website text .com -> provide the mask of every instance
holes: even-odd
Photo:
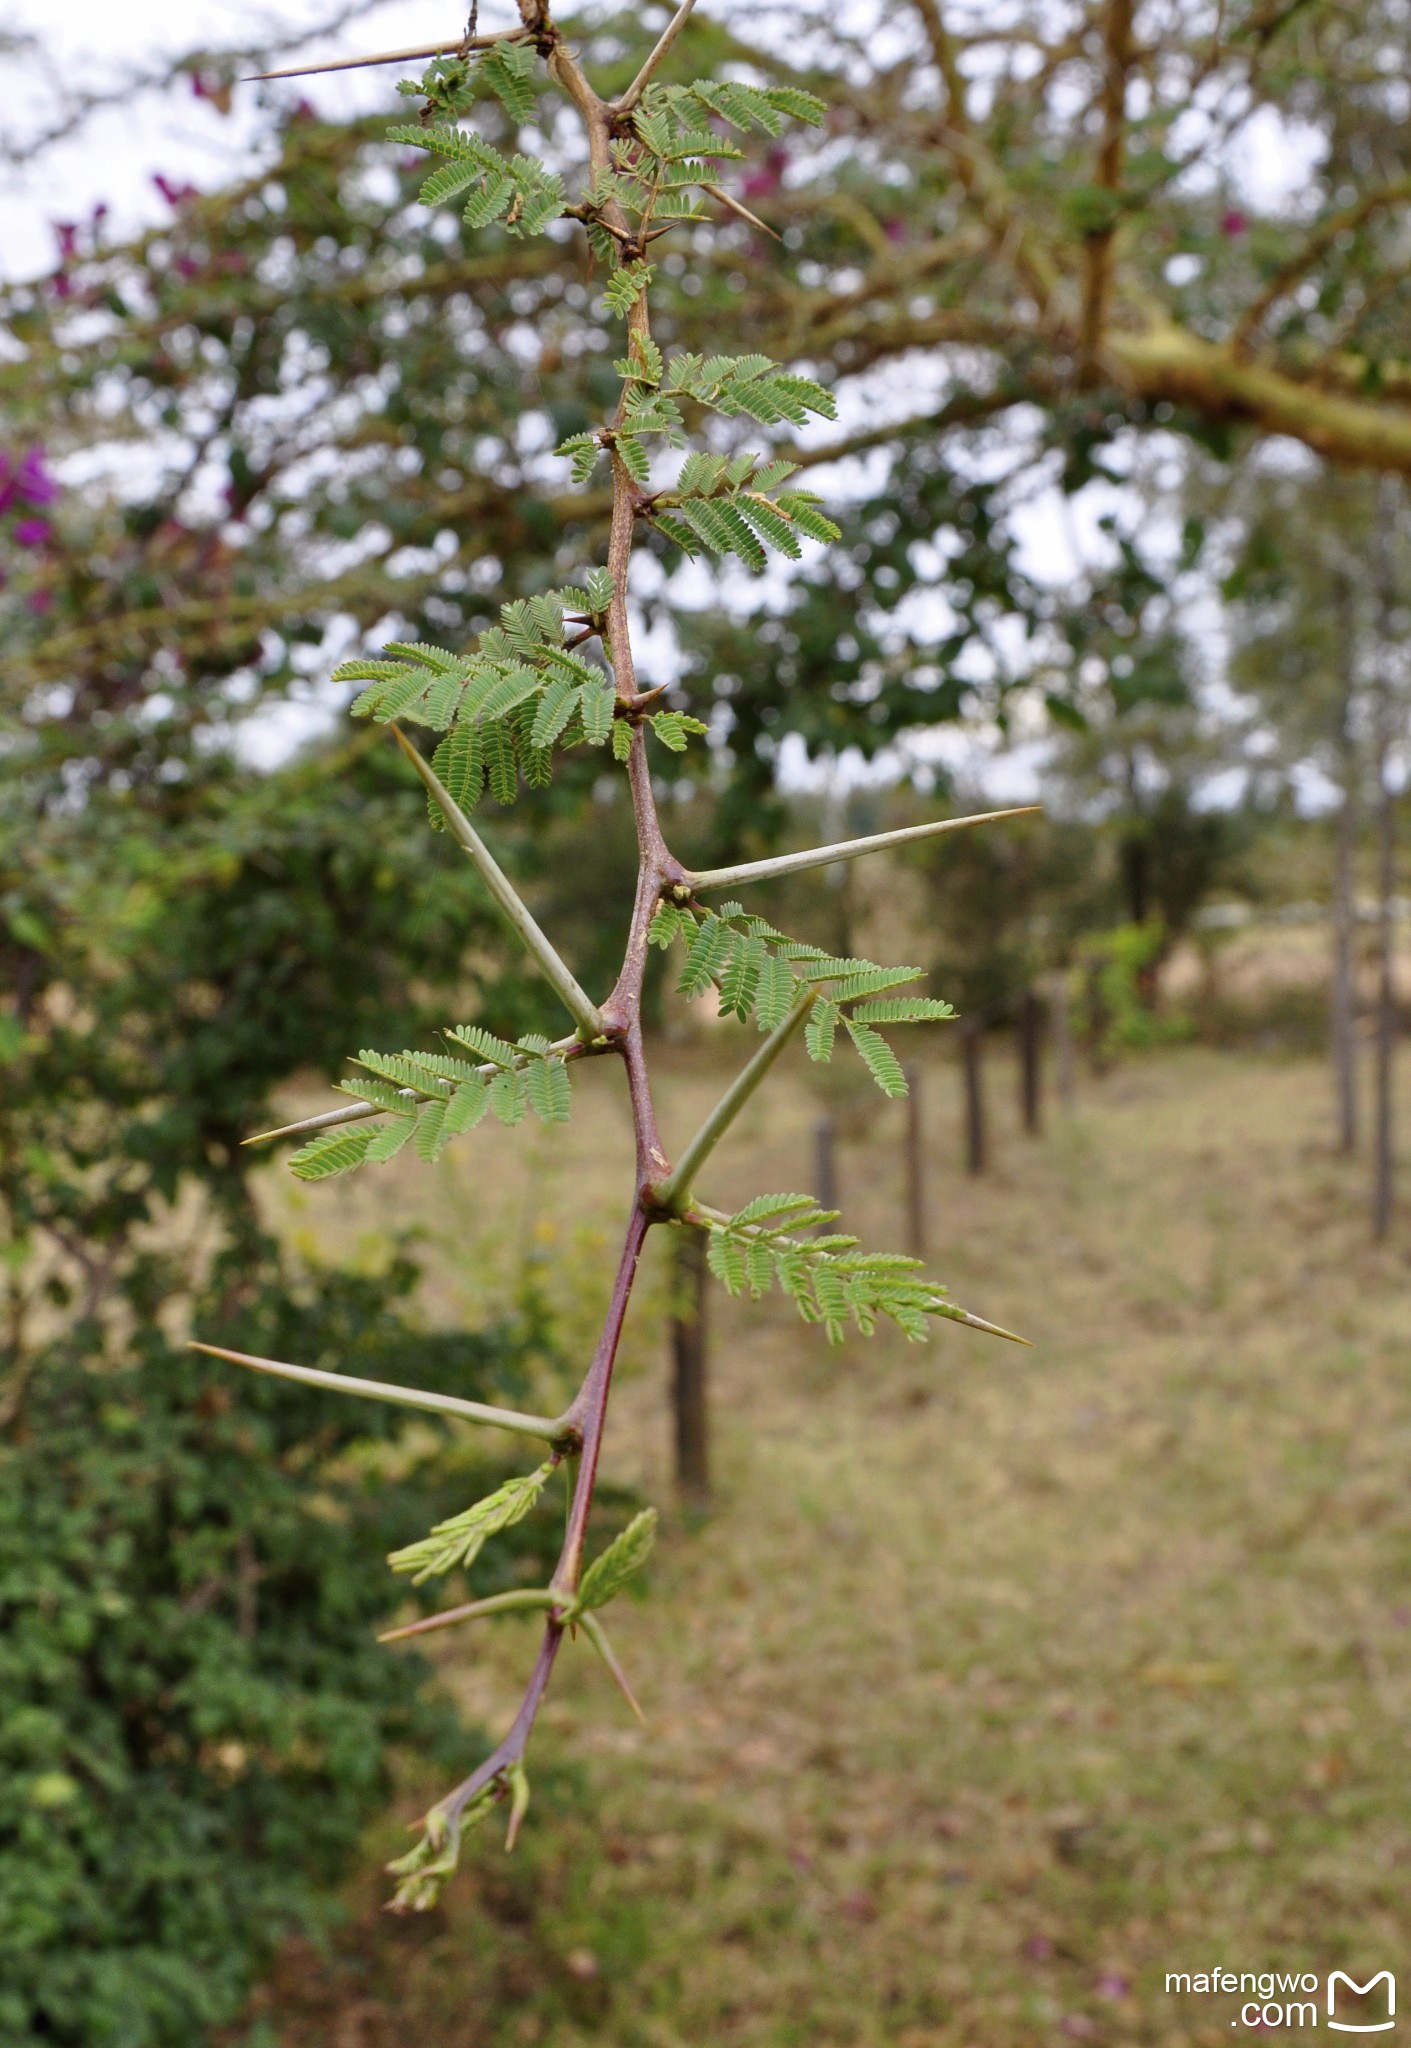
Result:
[[[1377,1972],[1364,1984],[1340,1969],[1330,1972],[1323,2001],[1321,1979],[1314,1973],[1216,1971],[1207,1972],[1168,1972],[1164,1981],[1167,1994],[1235,1996],[1242,2000],[1231,2026],[1267,2030],[1284,2027],[1318,2026],[1325,2007],[1327,2027],[1342,2033],[1380,2033],[1395,2027],[1395,1979],[1390,1971]],[[1376,2005],[1363,2007],[1357,2001],[1372,1998]]]

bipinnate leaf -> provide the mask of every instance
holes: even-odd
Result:
[[[470,1568],[488,1539],[519,1522],[532,1509],[557,1466],[552,1459],[528,1474],[513,1477],[491,1494],[463,1512],[436,1525],[426,1537],[389,1555],[388,1562],[394,1572],[411,1576],[414,1585],[458,1567]]]
[[[901,1254],[860,1252],[854,1235],[827,1230],[837,1213],[820,1208],[811,1195],[782,1194],[759,1196],[729,1219],[710,1221],[707,1257],[710,1269],[733,1296],[746,1292],[756,1299],[774,1282],[793,1301],[804,1321],[822,1324],[831,1342],[840,1342],[850,1319],[862,1334],[872,1334],[880,1317],[888,1317],[912,1340],[924,1340],[931,1319],[957,1320],[1009,1338],[1012,1334],[975,1318],[950,1301],[944,1287],[924,1276],[922,1262]]]
[[[574,1607],[590,1611],[605,1606],[644,1564],[653,1546],[658,1518],[655,1508],[647,1508],[640,1512],[584,1572]]]

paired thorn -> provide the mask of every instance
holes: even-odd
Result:
[[[646,1726],[646,1717],[633,1692],[624,1670],[611,1645],[602,1624],[594,1613],[584,1610],[573,1616],[574,1626],[580,1626],[603,1662],[633,1713],[641,1725]]]
[[[437,1413],[558,1444],[567,1433],[563,1420],[541,1418],[428,1390],[381,1382],[316,1368],[298,1366],[191,1339],[188,1348],[231,1362],[254,1372],[336,1392]]]
[[[782,241],[782,236],[717,183],[702,183],[700,187],[708,196],[747,223],[778,241]]]
[[[305,77],[389,64],[463,55],[490,47],[499,42],[525,39],[525,30],[519,29],[459,39],[446,39],[434,46],[425,46],[312,65],[298,66],[265,73],[249,75],[239,82],[266,82]]]
[[[866,854],[976,826],[1041,812],[1042,805],[1031,804],[930,822],[923,825],[900,828],[856,839],[757,861],[690,874],[686,878],[696,890],[737,886],[749,882],[770,879],[858,858]]]
[[[381,1633],[376,1639],[382,1644],[416,1637],[468,1621],[503,1612],[549,1610],[555,1605],[557,1596],[547,1589],[522,1589],[487,1597],[455,1607]]]

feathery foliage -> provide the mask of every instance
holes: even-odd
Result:
[[[949,1002],[919,995],[876,1000],[883,992],[921,979],[924,970],[907,967],[887,968],[859,958],[840,958],[811,943],[793,939],[733,901],[714,911],[664,901],[657,910],[648,936],[663,949],[682,939],[688,949],[676,988],[690,998],[714,986],[722,1013],[746,1022],[753,1016],[762,1032],[776,1030],[804,991],[817,991],[806,1024],[805,1041],[810,1059],[829,1061],[840,1024],[879,1088],[890,1097],[906,1095],[906,1081],[899,1062],[875,1025],[948,1020],[955,1014]]]
[[[559,1419],[517,1417],[554,1446],[554,1457],[391,1554],[392,1568],[418,1582],[475,1561],[487,1541],[528,1515],[561,1460],[572,1481],[564,1543],[550,1585],[449,1609],[434,1625],[526,1607],[543,1609],[545,1633],[522,1711],[495,1750],[426,1816],[421,1842],[393,1864],[399,1908],[425,1910],[455,1867],[463,1829],[508,1800],[511,1845],[529,1800],[523,1761],[534,1716],[566,1632],[582,1632],[638,1710],[597,1614],[642,1567],[654,1540],[656,1513],[646,1509],[585,1569],[586,1542],[615,1351],[644,1235],[655,1223],[699,1216],[693,1192],[670,1174],[657,1125],[639,1013],[648,947],[684,943],[680,988],[689,996],[715,989],[723,1015],[757,1024],[766,1041],[682,1155],[677,1177],[694,1176],[797,1025],[813,1060],[829,1060],[840,1031],[885,1095],[905,1093],[903,1069],[878,1026],[947,1019],[950,1004],[905,990],[921,972],[838,955],[788,936],[735,902],[708,910],[663,841],[652,790],[646,735],[676,754],[707,726],[636,678],[627,581],[635,532],[645,526],[677,546],[765,569],[770,550],[793,560],[839,535],[784,453],[686,446],[693,429],[726,437],[737,422],[783,431],[837,415],[827,386],[757,353],[664,353],[651,335],[652,245],[721,200],[716,177],[741,151],[721,130],[777,136],[788,121],[818,124],[823,105],[801,89],[709,80],[664,86],[647,74],[617,103],[601,99],[541,6],[524,33],[496,40],[487,56],[437,61],[422,80],[423,124],[392,133],[440,160],[421,188],[425,204],[461,203],[467,224],[528,237],[570,218],[584,226],[607,313],[625,325],[616,409],[597,429],[571,432],[556,449],[585,493],[605,457],[612,487],[608,558],[573,585],[503,604],[499,622],[462,651],[416,639],[343,664],[337,679],[364,685],[351,709],[380,723],[415,722],[442,736],[428,771],[432,823],[452,830],[577,1027],[574,1037],[502,1039],[473,1024],[450,1029],[451,1052],[359,1053],[359,1074],[339,1084],[355,1105],[320,1120],[292,1163],[300,1177],[321,1180],[412,1147],[428,1163],[490,1111],[510,1126],[530,1111],[550,1123],[568,1114],[570,1060],[613,1053],[628,1071],[640,1175],[600,1343],[573,1402]],[[616,986],[599,1008],[579,987],[467,821],[486,789],[502,804],[549,780],[556,750],[601,747],[627,771],[639,848],[632,930]],[[837,1342],[849,1320],[865,1334],[886,1316],[915,1339],[938,1317],[972,1321],[909,1259],[863,1252],[807,1197],[782,1195],[710,1221],[710,1266],[732,1292],[777,1284]],[[563,88],[587,131],[588,163],[577,193],[547,164],[502,151],[463,121],[489,92],[515,128],[537,121],[542,84]],[[685,450],[672,481],[654,477],[655,451]]]
[[[556,1468],[557,1460],[549,1460],[527,1475],[509,1478],[496,1491],[466,1510],[435,1525],[426,1538],[389,1554],[389,1563],[394,1572],[411,1576],[415,1585],[459,1567],[470,1568],[488,1539],[522,1520],[531,1511]]]
[[[729,1219],[710,1221],[707,1253],[710,1269],[734,1297],[746,1292],[756,1300],[775,1283],[794,1302],[804,1321],[822,1324],[831,1343],[841,1343],[850,1319],[862,1335],[872,1335],[880,1315],[891,1319],[913,1342],[926,1339],[928,1318],[967,1320],[966,1315],[946,1298],[946,1290],[923,1276],[923,1261],[902,1255],[858,1251],[856,1236],[826,1230],[840,1212],[822,1209],[810,1195],[760,1195]]]

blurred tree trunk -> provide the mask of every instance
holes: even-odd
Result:
[[[707,1286],[706,1231],[694,1228],[683,1229],[677,1246],[671,1336],[673,1360],[673,1411],[677,1487],[682,1498],[692,1505],[704,1505],[709,1496],[709,1451],[707,1399],[706,1302]]]
[[[1393,1079],[1396,1028],[1394,970],[1395,811],[1390,779],[1390,761],[1394,731],[1394,704],[1390,670],[1393,601],[1391,535],[1399,508],[1399,492],[1394,478],[1384,478],[1379,488],[1376,561],[1376,791],[1378,858],[1378,980],[1374,1074],[1372,1222],[1374,1238],[1379,1242],[1388,1234],[1393,1200],[1394,1146]]]
[[[1338,740],[1342,802],[1338,815],[1333,909],[1334,947],[1331,1023],[1339,1150],[1350,1155],[1356,1146],[1357,1110],[1355,1026],[1355,855],[1358,826],[1357,760],[1353,720],[1355,685],[1355,637],[1351,586],[1344,582],[1340,587],[1342,687]]]

